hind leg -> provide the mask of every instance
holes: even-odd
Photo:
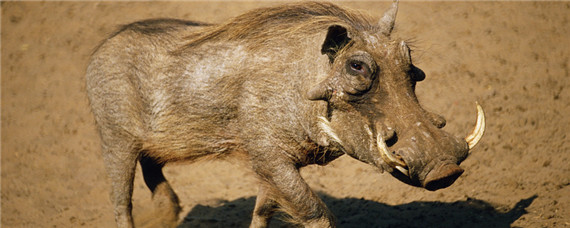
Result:
[[[154,159],[153,159],[144,155],[140,158],[140,162],[145,182],[147,186],[152,192],[152,199],[157,216],[160,221],[156,226],[159,227],[176,227],[178,220],[178,215],[181,210],[179,203],[179,199],[165,178],[162,169],[164,165],[159,163]]]
[[[138,152],[134,146],[125,146],[125,144],[112,144],[112,147],[108,147],[104,146],[103,152],[104,164],[105,162],[107,172],[112,184],[111,194],[111,198],[114,208],[115,219],[118,227],[123,228],[128,228],[133,227],[132,210],[132,201],[133,184],[138,153]]]

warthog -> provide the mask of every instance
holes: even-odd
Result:
[[[459,165],[481,138],[484,130],[484,116],[479,104],[477,126],[467,138],[458,138],[440,129],[446,124],[442,117],[424,110],[415,96],[415,83],[424,79],[424,72],[412,64],[410,49],[405,41],[390,36],[397,10],[397,1],[377,20],[332,4],[309,2],[255,10],[218,25],[170,19],[145,20],[126,25],[100,45],[93,54],[86,76],[87,90],[102,142],[104,161],[112,183],[112,198],[116,221],[119,227],[133,227],[131,198],[136,164],[140,162],[144,179],[153,196],[153,202],[163,214],[164,225],[175,225],[180,209],[178,199],[162,172],[165,163],[223,157],[233,154],[247,160],[261,182],[250,227],[266,227],[274,211],[281,210],[289,214],[296,222],[308,227],[334,227],[334,217],[299,174],[299,169],[310,164],[324,165],[344,154],[388,172],[407,184],[435,190],[451,185],[463,172]]]

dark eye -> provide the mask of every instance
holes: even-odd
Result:
[[[342,82],[344,91],[348,94],[356,96],[360,96],[370,90],[374,80],[374,76],[375,68],[371,68],[376,65],[372,57],[366,53],[362,53],[362,54],[351,56],[345,63],[343,72],[344,76]]]
[[[364,68],[363,68],[362,64],[358,63],[351,63],[350,65],[352,69],[359,72],[363,72]]]
[[[349,61],[347,65],[347,69],[349,73],[356,76],[357,75],[361,75],[367,77],[369,73],[369,69],[367,65],[365,63],[358,61]]]

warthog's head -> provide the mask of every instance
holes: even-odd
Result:
[[[423,80],[425,76],[423,71],[413,65],[409,48],[405,42],[390,38],[397,10],[397,1],[384,15],[376,26],[356,30],[351,26],[340,24],[329,27],[328,33],[322,48],[322,53],[328,55],[331,62],[331,72],[328,78],[313,87],[307,93],[308,99],[328,101],[328,114],[319,118],[319,125],[328,143],[338,145],[346,153],[353,157],[388,171],[398,179],[411,185],[424,187],[429,190],[435,190],[447,187],[453,183],[464,171],[459,165],[481,138],[484,131],[484,113],[477,103],[478,114],[476,127],[470,135],[465,138],[458,138],[442,130],[446,122],[441,116],[428,112],[421,107],[415,94],[415,83]]]

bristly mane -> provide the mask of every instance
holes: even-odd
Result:
[[[230,41],[241,40],[250,40],[261,41],[300,31],[307,33],[311,33],[321,31],[331,25],[336,24],[346,26],[358,31],[371,30],[375,30],[377,25],[370,17],[354,11],[341,8],[334,4],[322,2],[303,2],[274,7],[264,8],[253,10],[237,17],[223,24],[213,26],[197,34],[187,37],[190,40],[181,48],[184,49],[196,46],[208,40],[226,40]]]

